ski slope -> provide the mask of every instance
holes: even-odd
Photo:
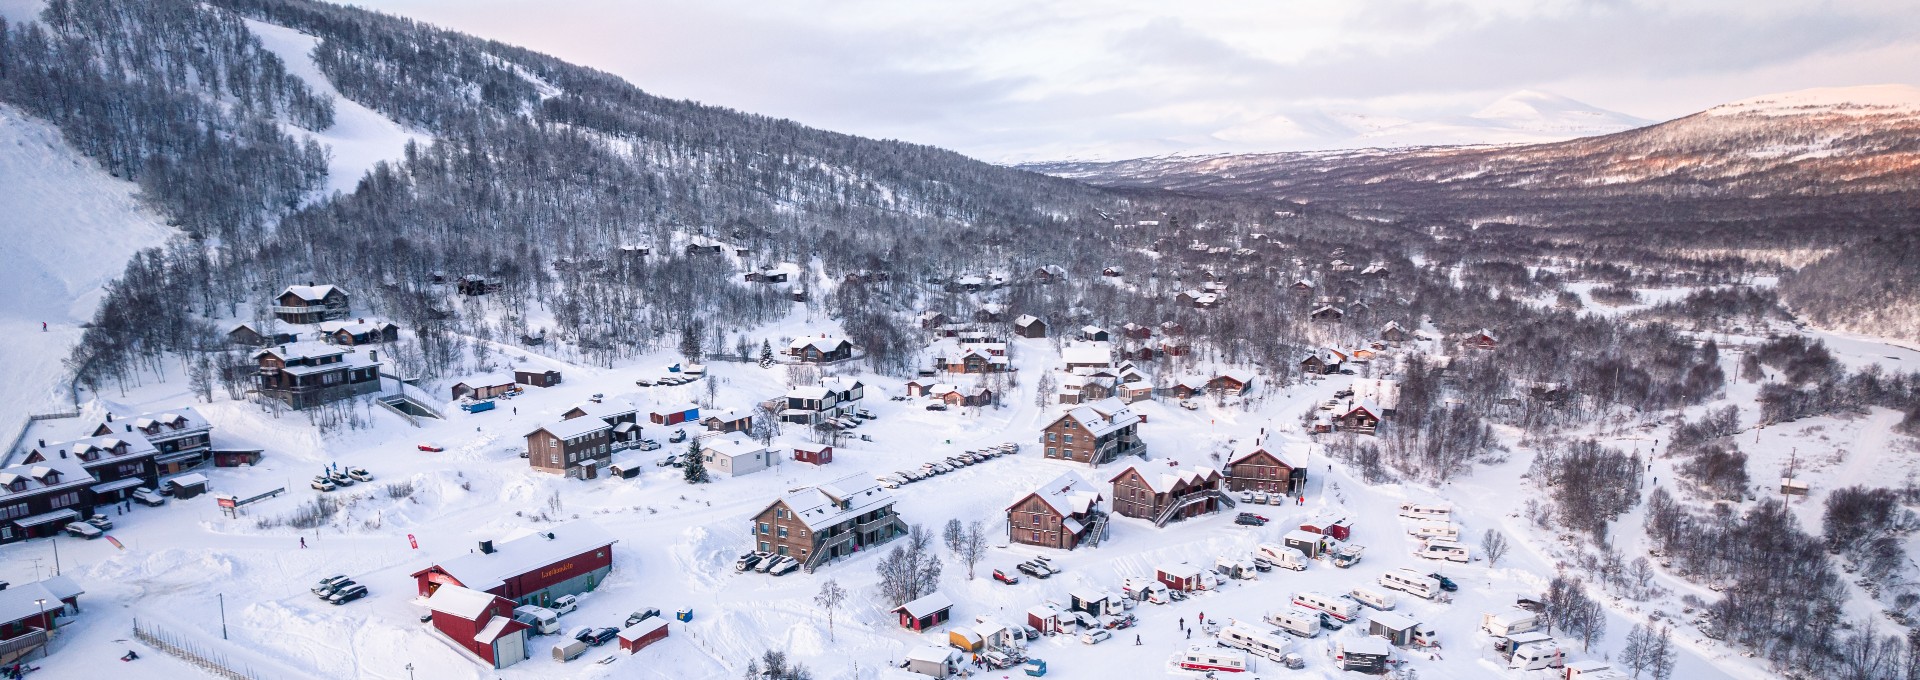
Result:
[[[317,95],[333,97],[335,112],[334,124],[324,131],[297,130],[294,134],[309,134],[328,147],[330,151],[328,177],[324,192],[351,193],[362,177],[378,163],[400,158],[409,142],[425,142],[430,138],[423,133],[412,131],[341,94],[318,68],[311,56],[318,39],[293,29],[252,20],[245,20],[246,25],[260,38],[264,46],[281,58],[290,73],[302,78]]]

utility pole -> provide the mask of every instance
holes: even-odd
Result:
[[[59,575],[60,570],[57,535],[49,535],[49,541],[53,548],[54,564],[53,575]]]
[[[219,610],[221,619],[222,631],[222,636],[223,640],[228,639],[227,625],[224,610],[224,593],[218,594],[219,602]]]

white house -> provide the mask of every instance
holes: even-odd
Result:
[[[703,444],[704,463],[709,473],[731,477],[754,473],[768,469],[773,463],[773,454],[767,448],[749,440],[735,439],[716,439]]]

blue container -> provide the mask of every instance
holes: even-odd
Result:
[[[675,616],[676,620],[684,623],[689,622],[693,619],[693,611],[689,608],[682,608],[676,611]]]
[[[495,402],[491,401],[480,401],[462,405],[463,409],[470,413],[478,413],[495,409]]]

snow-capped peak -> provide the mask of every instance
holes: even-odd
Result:
[[[1920,113],[1920,87],[1904,84],[1883,84],[1866,86],[1815,88],[1760,96],[1721,105],[1705,111],[1706,115],[1735,115],[1790,116],[1816,114],[1869,115]]]
[[[1616,131],[1646,125],[1649,121],[1628,115],[1595,107],[1560,95],[1534,90],[1522,90],[1504,96],[1469,116],[1473,119],[1496,123],[1505,127],[1538,131],[1599,133]]]

